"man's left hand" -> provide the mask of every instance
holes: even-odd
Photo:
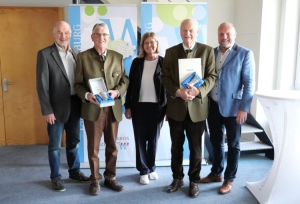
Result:
[[[187,91],[189,95],[191,95],[195,97],[199,95],[199,90],[197,88],[190,84],[187,84],[188,88],[188,91]]]
[[[238,124],[242,124],[246,121],[247,117],[247,112],[242,110],[238,110],[237,117],[236,116],[236,121]]]

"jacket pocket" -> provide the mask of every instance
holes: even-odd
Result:
[[[234,93],[232,97],[235,99],[242,99],[242,93],[235,93],[235,95]]]

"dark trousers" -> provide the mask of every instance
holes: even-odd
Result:
[[[157,149],[158,139],[159,141],[161,127],[162,127],[166,109],[165,107],[161,107],[156,103],[137,103],[136,107],[131,108],[132,120],[133,127],[135,140],[136,152],[136,167],[139,172],[140,170],[140,175],[146,175],[152,172],[156,169],[155,161]]]
[[[183,164],[183,155],[184,151],[183,146],[185,139],[185,134],[188,140],[190,153],[189,160],[189,169],[188,173],[190,182],[199,182],[202,159],[202,136],[204,131],[205,125],[205,121],[195,122],[191,121],[188,111],[184,120],[185,121],[176,121],[170,118],[168,118],[170,129],[171,143],[172,141],[171,148],[171,167],[173,174],[173,179],[181,179],[184,177]]]
[[[212,173],[217,176],[221,175],[224,169],[224,159],[225,161],[224,144],[225,138],[224,134],[224,130],[226,129],[227,143],[228,147],[227,160],[227,165],[224,176],[224,179],[233,181],[235,179],[238,167],[238,162],[240,155],[240,147],[241,129],[241,125],[236,122],[236,117],[223,117],[220,113],[218,104],[210,98],[210,104],[208,120],[208,124],[210,135],[210,139],[213,149],[214,159],[213,164],[211,170]]]
[[[99,172],[99,156],[98,158],[100,142],[103,132],[105,145],[105,159],[106,165],[105,169],[104,174],[105,179],[110,180],[114,180],[116,175],[116,165],[118,150],[116,144],[117,135],[118,131],[118,127],[119,123],[116,121],[111,107],[105,107],[101,108],[99,117],[97,121],[92,121],[84,120],[84,123],[87,136],[88,146],[87,144],[88,153],[88,157],[90,166],[91,174],[90,179],[91,177],[91,182],[100,182],[102,177]]]

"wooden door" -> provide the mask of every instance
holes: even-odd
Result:
[[[47,46],[51,45],[54,41],[52,34],[53,23],[59,20],[63,20],[63,9],[46,7],[41,8],[37,7],[0,7],[0,74],[1,78],[0,105],[0,145],[17,145],[40,144],[46,144],[48,140],[46,129],[46,124],[41,114],[40,108],[36,91],[36,63],[37,51]],[[8,85],[8,91],[3,91],[3,79],[5,78],[14,85]]]

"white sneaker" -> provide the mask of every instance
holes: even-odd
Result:
[[[158,174],[156,172],[152,172],[149,174],[149,178],[152,180],[157,180],[158,178]]]
[[[140,178],[140,183],[145,185],[149,184],[149,180],[148,175],[141,175]]]

